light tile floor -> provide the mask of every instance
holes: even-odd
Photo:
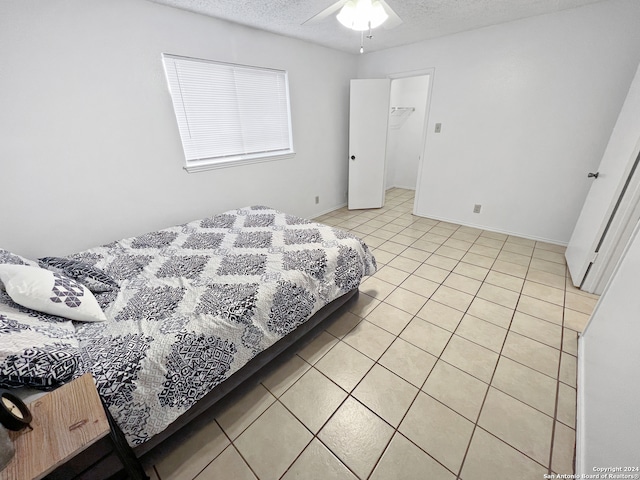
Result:
[[[383,209],[351,211],[343,208],[315,219],[360,235],[373,250],[380,270],[361,284],[361,292],[319,336],[273,365],[261,380],[232,395],[222,406],[143,459],[150,476],[156,479],[270,479],[472,480],[511,478],[539,480],[547,473],[573,473],[575,436],[577,335],[584,327],[598,298],[573,288],[568,276],[563,247],[413,216],[413,191],[390,189]]]

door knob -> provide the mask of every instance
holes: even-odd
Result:
[[[597,179],[599,175],[599,172],[593,173],[594,172],[590,172],[589,174],[588,172],[588,178],[593,178]]]
[[[351,155],[351,158],[350,156],[351,160],[355,160],[356,159],[355,155]]]

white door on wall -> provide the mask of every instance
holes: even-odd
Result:
[[[597,172],[590,172],[598,175],[592,178],[593,182],[565,253],[573,284],[578,287],[584,284],[583,288],[588,291],[595,291],[595,285],[605,283],[602,278],[588,278],[598,273],[603,274],[606,269],[592,268],[596,261],[602,262],[604,257],[611,256],[612,252],[601,250],[601,245],[616,244],[610,241],[605,243],[607,235],[621,235],[623,219],[630,216],[634,206],[628,202],[633,193],[626,190],[631,181],[640,147],[640,67],[634,79],[613,131]]]
[[[387,134],[390,96],[390,79],[360,79],[351,81],[350,98],[349,141],[349,156],[348,209],[380,208],[384,205],[385,185],[385,169]]]

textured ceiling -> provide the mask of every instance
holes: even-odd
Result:
[[[392,29],[376,28],[372,40],[365,39],[365,52],[375,51],[468,30],[599,2],[604,0],[385,0],[404,22]],[[334,3],[330,0],[150,0],[154,2],[223,19],[280,34],[301,39],[351,53],[357,53],[360,45],[360,33],[352,31],[340,25],[333,14],[317,24],[302,24]]]

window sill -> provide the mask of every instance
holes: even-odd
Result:
[[[238,158],[223,160],[202,160],[189,162],[189,164],[183,167],[187,172],[192,173],[215,169],[225,168],[244,165],[266,162],[287,159],[295,157],[295,152],[292,152],[281,154],[238,159]]]

